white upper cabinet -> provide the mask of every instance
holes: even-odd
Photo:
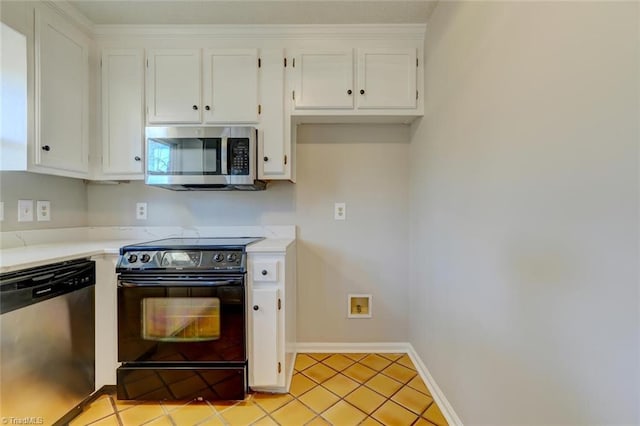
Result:
[[[27,40],[25,35],[0,22],[0,144],[0,170],[15,170],[22,171],[27,170],[27,131],[28,127],[27,120],[27,89],[28,85],[27,74]]]
[[[204,122],[209,123],[246,123],[257,122],[258,118],[258,57],[256,49],[241,49],[237,50],[223,49],[207,49],[204,51],[203,78]]]
[[[147,99],[148,123],[198,123],[202,122],[201,107],[201,56],[200,49],[150,49],[147,54]]]
[[[160,49],[150,49],[147,54],[148,61],[147,98],[148,122],[152,124],[223,123],[254,123],[258,121],[258,62],[257,49],[204,49]]]
[[[352,109],[354,105],[353,86],[353,50],[348,48],[343,50],[309,51],[300,51],[294,52],[292,66],[294,77],[294,91],[292,95],[295,109]]]
[[[87,177],[89,168],[88,113],[89,42],[86,36],[55,12],[44,9],[37,9],[35,14],[36,80],[36,107],[35,112],[36,134],[34,152],[34,171],[76,177]]]
[[[143,174],[144,102],[144,55],[142,49],[104,49],[102,55],[101,66],[102,88],[101,94],[102,116],[102,174],[104,178],[143,179]]]
[[[416,82],[417,78],[417,62],[416,49],[358,49],[358,55],[357,104],[358,108],[365,109],[410,108],[416,108],[417,100]]]
[[[259,158],[258,179],[291,179],[291,144],[290,131],[286,133],[287,123],[285,116],[285,110],[284,95],[285,91],[284,70],[284,49],[265,49],[261,51],[260,93],[262,109],[259,127]]]
[[[298,51],[293,54],[292,72],[293,88],[291,95],[293,105],[294,115],[339,115],[366,114],[375,115],[398,114],[393,110],[405,110],[399,113],[417,114],[418,104],[418,91],[417,87],[418,71],[417,48],[355,48],[357,61],[353,61],[353,49],[333,51]]]

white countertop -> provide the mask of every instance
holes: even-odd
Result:
[[[246,249],[247,253],[258,252],[284,252],[289,246],[295,242],[295,239],[289,238],[266,238],[266,239],[259,241],[249,245]]]
[[[79,242],[67,242],[43,244],[14,248],[0,250],[0,273],[23,269],[69,260],[105,254],[118,254],[120,247],[137,242],[130,240],[107,240],[103,241]]]
[[[145,241],[143,240],[103,240],[101,241],[47,243],[0,250],[0,273],[8,272],[69,260],[107,254],[118,254],[120,247]],[[296,240],[289,238],[268,238],[247,246],[247,252],[283,252]]]

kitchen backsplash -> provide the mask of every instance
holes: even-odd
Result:
[[[0,231],[12,231],[57,228],[80,227],[88,225],[87,210],[87,190],[83,180],[34,173],[10,171],[0,172],[0,199],[4,204],[4,219],[0,223]],[[18,200],[33,200],[33,206],[34,210],[33,221],[27,222],[18,222]],[[36,204],[37,200],[50,201],[51,211],[51,221],[37,221],[35,213]]]

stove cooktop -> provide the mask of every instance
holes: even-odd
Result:
[[[242,249],[250,244],[264,239],[264,237],[250,237],[230,238],[225,237],[221,238],[172,238],[156,240],[152,241],[125,246],[120,249],[120,254],[131,251],[156,250],[225,250]]]

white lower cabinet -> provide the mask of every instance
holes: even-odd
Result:
[[[253,288],[252,293],[252,308],[253,350],[251,368],[252,386],[282,386],[283,375],[281,374],[282,366],[280,352],[279,332],[281,319],[278,310],[279,289],[275,285],[264,288]]]
[[[284,253],[249,253],[248,266],[249,300],[248,319],[249,327],[249,386],[254,390],[285,393],[289,390],[295,357],[295,243],[291,243]]]
[[[116,384],[116,370],[119,366],[117,355],[117,279],[115,270],[119,255],[111,254],[106,254],[91,258],[96,262],[95,310],[95,380],[96,390],[103,386]]]

